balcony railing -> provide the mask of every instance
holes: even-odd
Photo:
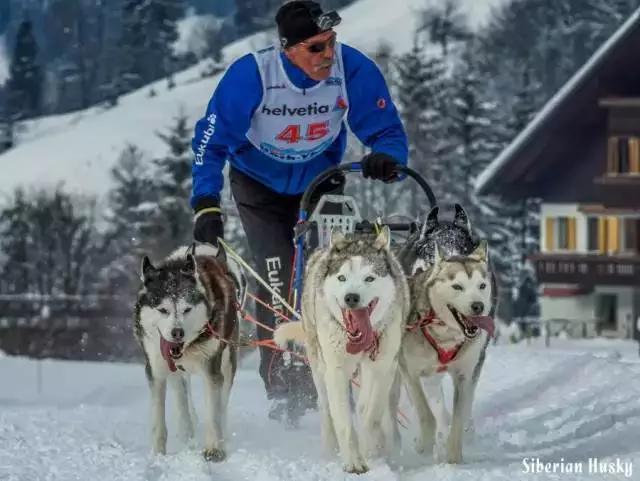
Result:
[[[539,283],[566,283],[575,284],[585,287],[590,287],[597,285],[640,286],[640,256],[617,256],[574,254],[537,254],[530,257],[534,263]]]

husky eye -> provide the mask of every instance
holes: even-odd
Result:
[[[169,311],[165,308],[158,308],[158,310],[161,314],[168,315],[169,313]]]
[[[186,314],[192,311],[192,308],[190,307],[188,307],[183,310],[183,314]]]
[[[344,275],[340,275],[337,277],[338,281],[343,282],[347,281],[346,280],[346,277]]]
[[[464,290],[462,286],[459,284],[455,284],[451,287],[455,290],[458,291],[462,291]]]
[[[373,276],[367,276],[364,280],[366,281],[364,282],[370,283],[374,281],[375,281],[375,277]]]
[[[483,290],[487,287],[486,283],[481,283],[479,287],[479,289]]]

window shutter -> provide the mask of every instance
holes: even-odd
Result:
[[[545,247],[548,252],[551,252],[555,250],[555,241],[554,243],[555,235],[554,229],[555,223],[555,218],[551,217],[547,217],[545,221]]]
[[[630,167],[629,172],[637,174],[640,173],[640,139],[637,137],[633,137],[629,139],[630,162]]]
[[[568,217],[568,249],[571,251],[575,251],[577,247],[576,228],[576,217]]]
[[[607,251],[615,253],[619,252],[620,248],[619,229],[619,219],[616,217],[610,216],[612,217],[608,217],[607,223],[608,227],[608,242]]]
[[[598,217],[598,251],[603,254],[607,252],[607,218],[603,217]]]

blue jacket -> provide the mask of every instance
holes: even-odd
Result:
[[[307,162],[290,164],[272,159],[255,148],[246,137],[254,111],[260,105],[263,95],[261,78],[255,58],[252,54],[247,54],[233,63],[227,70],[220,81],[209,103],[205,116],[197,122],[192,143],[193,153],[201,152],[202,162],[193,164],[192,172],[193,178],[191,205],[195,207],[202,198],[219,198],[223,185],[223,168],[227,158],[233,167],[260,182],[276,192],[287,194],[300,194],[320,172],[340,163],[346,147],[347,131],[344,122],[339,136],[327,150]],[[350,128],[360,141],[374,151],[388,154],[406,166],[408,154],[407,138],[396,108],[392,101],[384,78],[374,62],[356,49],[343,44],[342,48],[347,92],[350,105],[347,120]],[[285,55],[281,53],[286,72],[293,84],[300,88],[309,88],[317,83],[289,61]]]

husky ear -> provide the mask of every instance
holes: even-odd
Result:
[[[195,256],[190,253],[186,255],[186,263],[184,267],[181,271],[183,274],[192,276],[195,275],[197,267]]]
[[[431,232],[434,228],[438,226],[439,222],[438,218],[439,208],[438,206],[434,206],[430,211],[420,233],[420,238],[425,238],[429,232]]]
[[[481,240],[476,248],[472,253],[471,255],[480,259],[484,262],[488,262],[488,258],[489,252],[488,242],[485,240]]]
[[[339,229],[334,228],[331,232],[330,237],[330,248],[336,250],[340,250],[345,247],[346,243],[346,237],[343,232]]]
[[[379,250],[390,250],[391,240],[391,235],[389,227],[385,225],[381,228],[379,233],[374,243],[374,247]]]
[[[455,214],[453,224],[459,227],[466,229],[470,234],[471,230],[471,224],[467,215],[466,212],[461,205],[456,203],[454,207],[455,207]]]
[[[146,278],[156,270],[154,266],[152,264],[148,256],[146,255],[142,258],[141,265],[141,280],[144,282]]]

